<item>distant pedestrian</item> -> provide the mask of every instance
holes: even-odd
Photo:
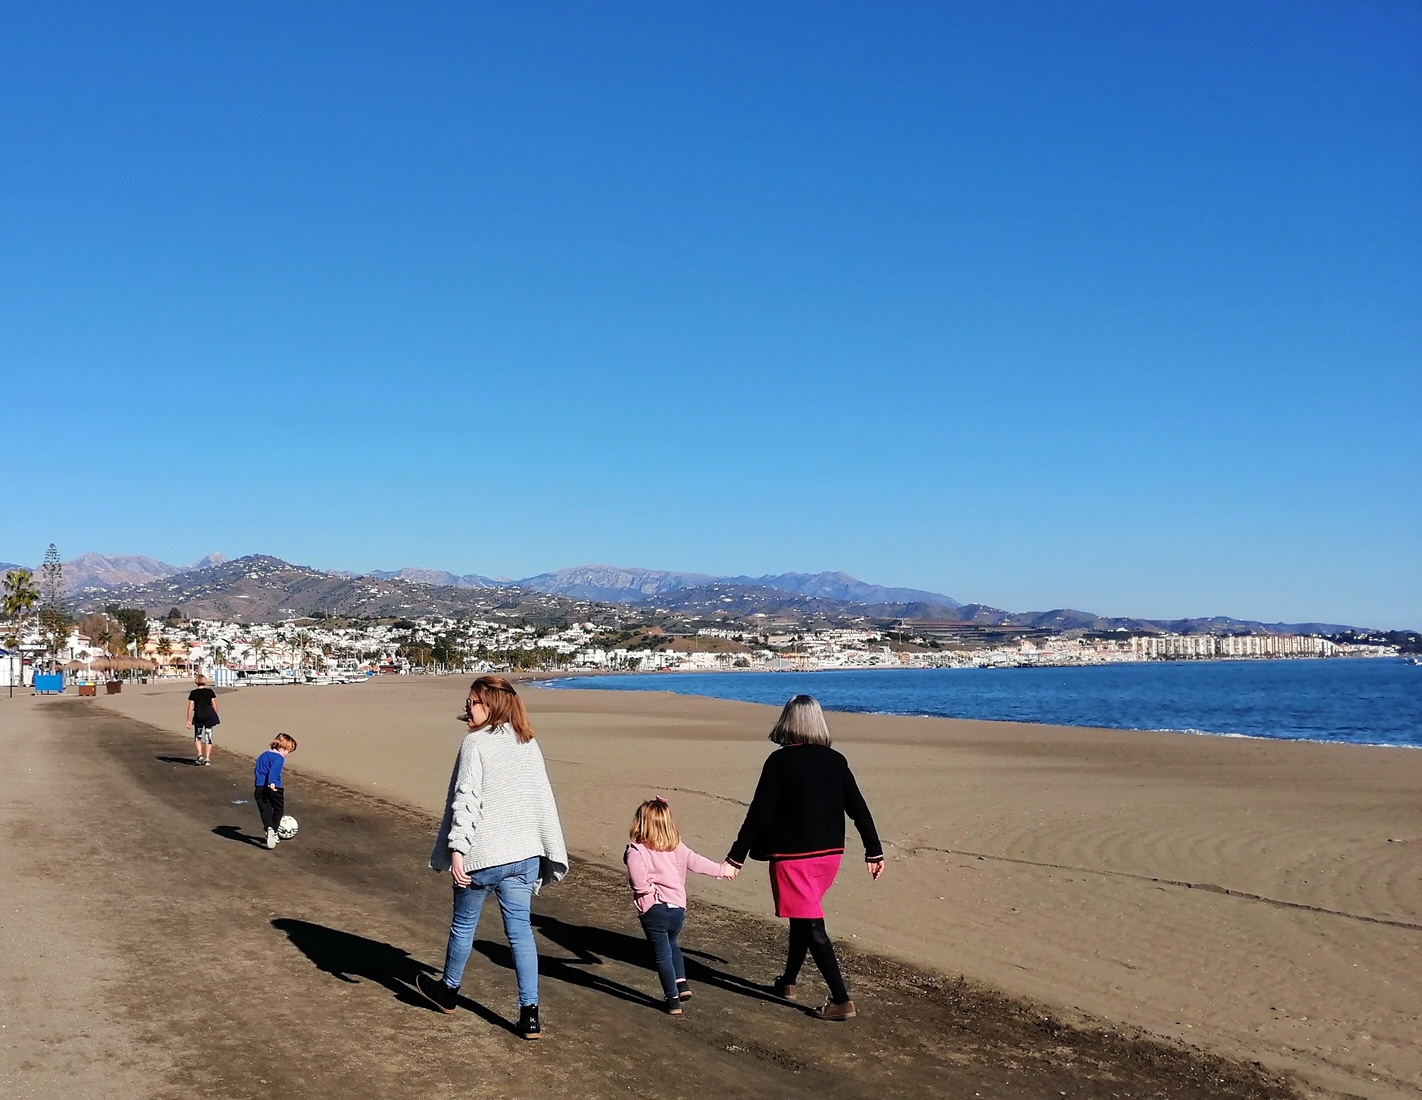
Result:
[[[684,929],[687,907],[686,875],[690,871],[716,878],[734,878],[737,871],[728,864],[719,864],[698,854],[683,843],[667,801],[660,797],[643,802],[637,809],[629,831],[630,842],[624,852],[624,860],[643,932],[651,945],[664,996],[666,1011],[672,1015],[682,1015],[681,1002],[692,998],[678,937]]]
[[[220,722],[216,700],[216,692],[209,686],[207,678],[199,673],[195,678],[195,687],[188,695],[186,727],[192,730],[194,735],[195,756],[194,765],[210,767],[213,741],[213,730]]]
[[[254,800],[257,806],[265,832],[265,844],[268,849],[274,849],[280,841],[278,830],[285,811],[285,787],[283,772],[286,757],[297,749],[297,741],[285,732],[277,734],[266,751],[257,758],[254,770]]]
[[[853,820],[863,842],[868,873],[877,881],[884,868],[883,852],[871,815],[844,756],[831,748],[831,738],[819,703],[809,695],[798,695],[788,701],[768,738],[781,746],[768,757],[742,827],[726,861],[737,871],[747,858],[768,861],[776,915],[791,922],[785,971],[774,983],[778,996],[795,998],[797,978],[808,950],[829,988],[830,1000],[812,1013],[821,1020],[843,1021],[857,1015],[825,927],[822,899],[836,877],[844,850],[846,814]]]
[[[518,1035],[531,1041],[542,1037],[538,998],[538,957],[530,920],[531,898],[547,882],[560,880],[568,870],[568,857],[556,805],[543,758],[521,699],[507,678],[486,675],[473,682],[460,718],[470,731],[461,744],[451,777],[444,814],[428,866],[451,874],[453,885],[453,912],[442,979],[421,973],[415,982],[419,991],[442,1011],[452,1014],[483,905],[491,893],[496,894],[514,961],[519,1001]]]

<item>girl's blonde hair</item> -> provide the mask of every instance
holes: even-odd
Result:
[[[484,728],[492,729],[505,724],[511,725],[520,744],[525,744],[533,740],[535,735],[522,701],[518,696],[512,684],[504,676],[486,675],[475,680],[471,686],[470,697],[482,703],[488,709],[489,719]]]
[[[632,842],[656,851],[673,851],[681,844],[681,838],[667,801],[662,798],[655,798],[643,802],[636,810],[629,832],[629,838]]]
[[[297,742],[295,738],[284,732],[277,734],[269,746],[271,750],[285,749],[289,752],[295,751],[297,747]]]
[[[778,720],[768,736],[770,740],[780,745],[807,744],[829,746],[832,742],[820,704],[814,697],[802,694],[791,698],[784,707]]]

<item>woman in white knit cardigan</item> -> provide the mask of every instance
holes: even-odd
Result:
[[[518,1033],[525,1039],[539,1039],[537,951],[530,922],[531,897],[546,882],[560,880],[568,871],[568,857],[555,802],[542,756],[524,707],[508,679],[486,675],[473,682],[462,718],[470,731],[462,743],[450,781],[443,818],[430,860],[431,869],[449,872],[453,881],[453,914],[443,975],[439,980],[421,973],[416,980],[419,991],[444,1012],[452,1013],[483,905],[491,893],[497,896],[515,965],[520,1007]]]

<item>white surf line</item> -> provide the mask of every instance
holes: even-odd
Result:
[[[1130,879],[1154,884],[1209,892],[1261,903],[1280,908],[1291,909],[1422,932],[1422,924],[1400,920],[1363,915],[1302,903],[1273,898],[1210,883],[1196,883],[1116,870],[1090,868],[1029,860],[1021,858],[921,845],[902,849],[912,856],[922,851],[928,851],[967,857],[983,860],[1102,876]]]

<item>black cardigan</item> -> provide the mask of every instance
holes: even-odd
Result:
[[[766,761],[752,801],[739,834],[726,860],[739,868],[747,858],[763,860],[842,854],[844,850],[846,813],[854,822],[864,845],[867,863],[884,858],[874,822],[844,756],[830,747],[806,744],[785,746],[771,753]]]

